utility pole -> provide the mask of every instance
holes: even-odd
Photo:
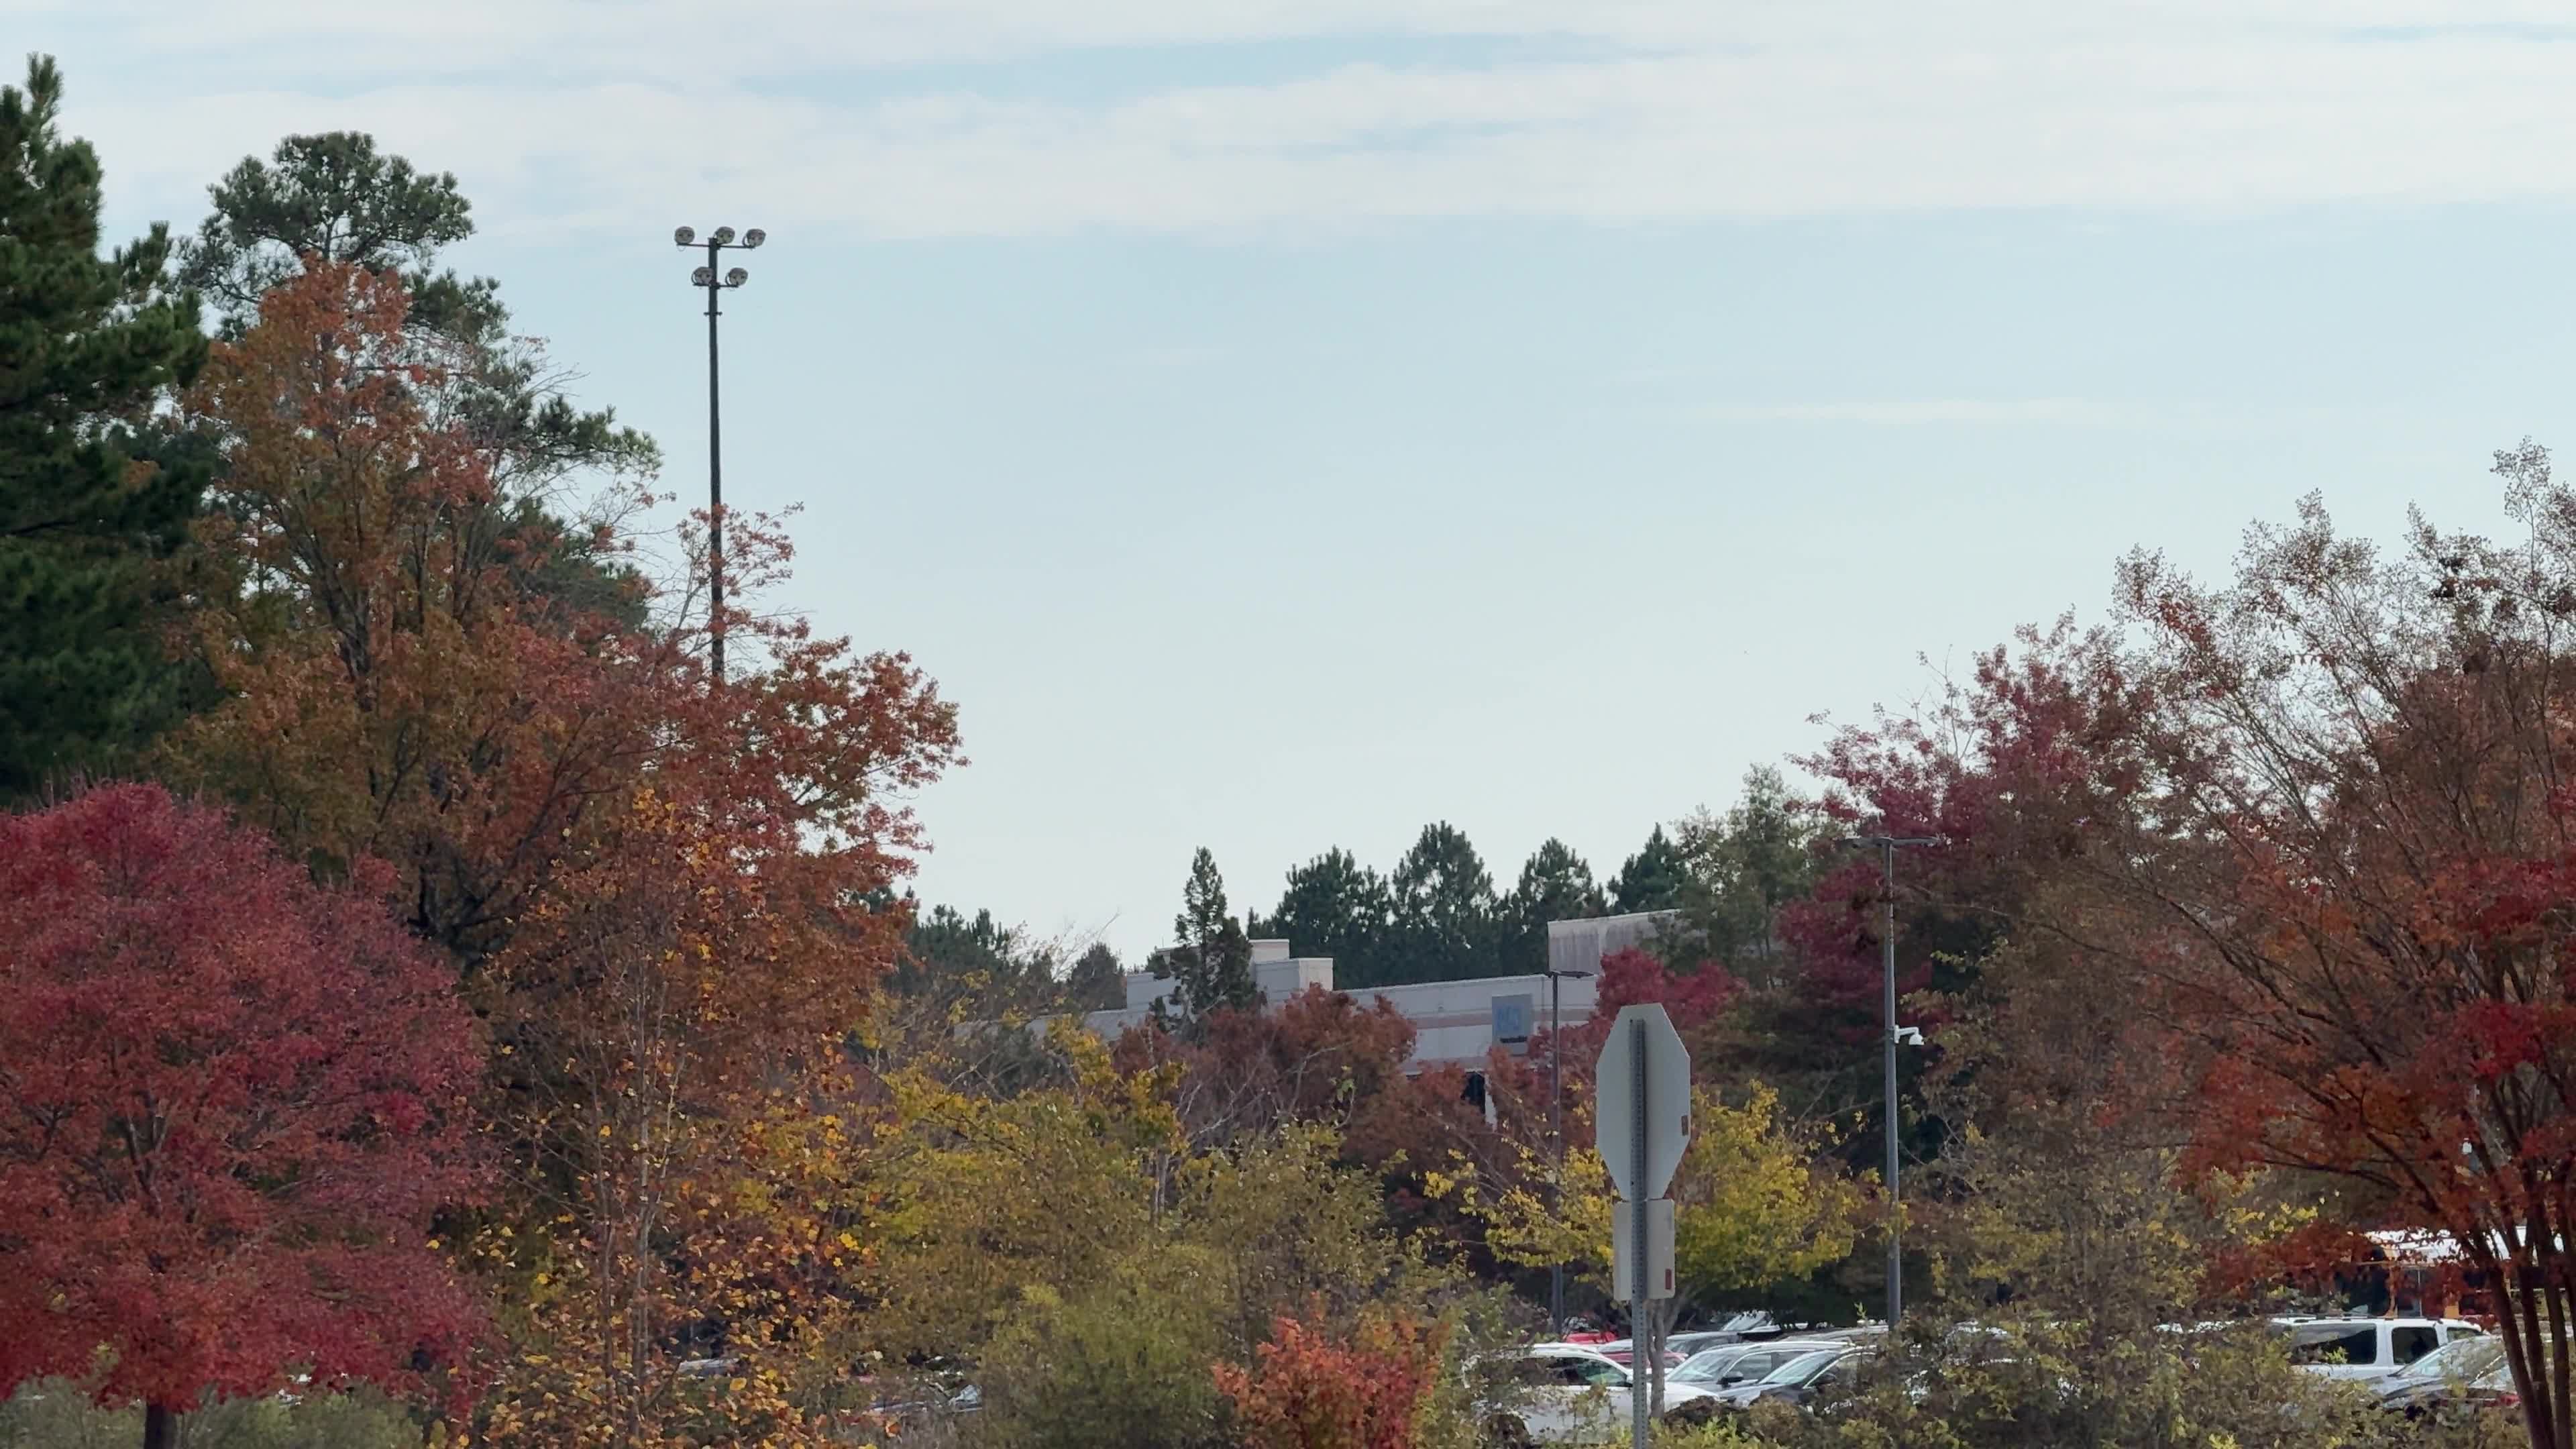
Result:
[[[765,231],[755,228],[743,233],[738,242],[733,227],[719,227],[701,244],[692,229],[686,226],[675,229],[674,243],[682,248],[704,247],[708,261],[692,273],[692,284],[705,289],[708,330],[710,439],[709,498],[710,671],[714,685],[721,687],[725,679],[724,636],[723,508],[721,486],[720,403],[718,359],[719,292],[741,286],[749,279],[746,269],[734,267],[719,279],[716,268],[722,249],[756,249],[765,242]]]
[[[1901,1035],[1896,1021],[1897,1003],[1895,942],[1894,860],[1897,849],[1933,846],[1941,842],[1935,837],[1906,838],[1875,836],[1847,838],[1839,842],[1846,847],[1876,849],[1882,854],[1884,891],[1883,961],[1884,965],[1883,1016],[1885,1175],[1889,1206],[1887,1325],[1892,1351],[1903,1307],[1897,1051]]]

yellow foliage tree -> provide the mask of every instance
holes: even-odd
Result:
[[[1660,1342],[1680,1308],[1690,1303],[1749,1296],[1847,1256],[1854,1246],[1860,1187],[1831,1167],[1820,1142],[1780,1122],[1776,1094],[1757,1083],[1742,1106],[1729,1106],[1707,1087],[1694,1090],[1693,1135],[1667,1194],[1675,1203],[1675,1298],[1661,1302],[1652,1322],[1635,1326],[1640,1338]],[[1431,1192],[1455,1197],[1487,1225],[1487,1242],[1500,1258],[1528,1266],[1563,1264],[1607,1288],[1611,1275],[1616,1191],[1597,1153],[1576,1151],[1566,1154],[1560,1202],[1551,1206],[1549,1165],[1530,1157],[1509,1185],[1484,1194],[1471,1166],[1427,1180]],[[1662,1391],[1661,1355],[1641,1354],[1658,1399]]]

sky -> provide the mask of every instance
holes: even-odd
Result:
[[[2099,616],[2117,557],[2140,546],[2219,575],[2247,526],[2317,491],[2351,531],[2393,538],[2412,503],[2452,526],[2498,525],[2495,448],[2572,440],[2576,27],[2564,5],[2511,0],[1366,0],[450,0],[434,7],[285,0],[0,0],[0,30],[64,66],[67,126],[101,150],[114,235],[202,220],[208,181],[289,133],[351,128],[463,185],[480,230],[451,260],[499,279],[520,323],[668,453],[663,487],[703,501],[705,328],[672,227],[767,229],[724,321],[727,504],[801,512],[799,572],[779,600],[865,647],[909,650],[959,705],[970,765],[921,793],[921,895],[1136,957],[1167,938],[1192,850],[1212,848],[1239,908],[1272,905],[1285,870],[1337,845],[1386,868],[1429,820],[1459,825],[1506,888],[1530,850],[1556,835],[1609,875],[1656,823],[1729,801],[1745,769],[1812,750],[1831,725],[1907,703],[2024,621]]]

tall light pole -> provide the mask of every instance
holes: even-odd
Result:
[[[1878,849],[1883,860],[1885,908],[1883,935],[1884,982],[1883,1011],[1885,1176],[1889,1209],[1887,1323],[1891,1347],[1903,1312],[1897,1054],[1900,1038],[1896,1018],[1897,1003],[1895,941],[1894,862],[1897,849],[1931,846],[1941,842],[1931,837],[1906,838],[1883,836],[1845,838],[1838,843],[1847,847]]]
[[[683,248],[704,247],[708,262],[694,270],[690,281],[705,290],[709,357],[710,456],[709,473],[710,527],[709,543],[710,621],[710,665],[713,682],[720,687],[725,677],[724,642],[723,506],[722,502],[718,354],[719,293],[725,289],[741,287],[749,278],[746,270],[736,266],[719,278],[717,268],[720,252],[726,249],[757,249],[765,240],[765,232],[754,227],[737,239],[733,227],[717,227],[704,242],[698,241],[693,229],[685,226],[675,229],[674,243]]]
[[[1589,979],[1596,973],[1583,969],[1557,969],[1549,966],[1543,973],[1549,979],[1551,1003],[1550,1028],[1550,1134],[1553,1164],[1551,1184],[1551,1217],[1561,1215],[1563,1148],[1561,1132],[1561,980],[1566,979]],[[1562,1262],[1551,1265],[1550,1296],[1552,1336],[1561,1338],[1564,1324],[1563,1288],[1564,1274]]]

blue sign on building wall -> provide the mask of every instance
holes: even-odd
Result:
[[[1496,1043],[1509,1046],[1524,1046],[1531,1036],[1535,997],[1531,995],[1496,996],[1492,1001],[1493,1036]]]

